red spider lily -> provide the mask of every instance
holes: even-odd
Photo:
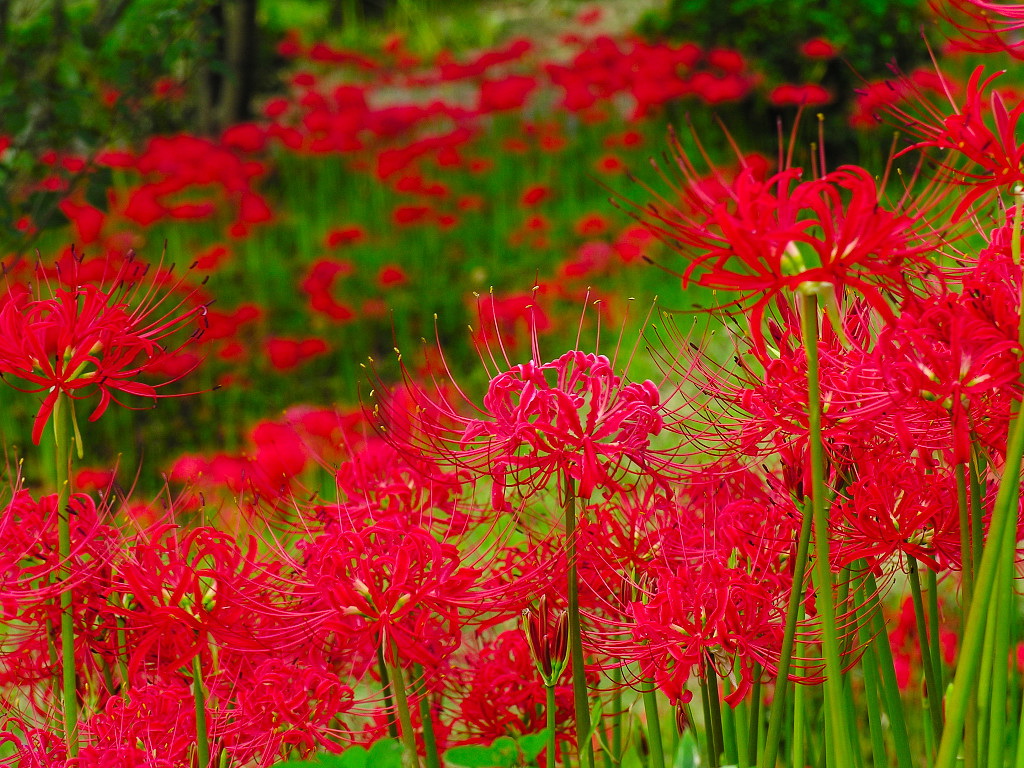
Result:
[[[1001,328],[994,323],[989,292],[973,296],[953,294],[908,303],[895,324],[881,330],[875,351],[877,364],[904,410],[922,410],[950,423],[952,438],[952,460],[957,463],[970,460],[972,434],[1005,434],[1011,392],[1018,387],[1020,347],[1015,326]]]
[[[103,659],[110,660],[117,651],[110,627],[115,618],[109,609],[107,598],[112,580],[112,566],[120,552],[122,540],[119,530],[107,524],[111,509],[84,494],[72,494],[68,507],[72,524],[69,556],[63,560],[59,555],[56,494],[34,500],[28,491],[16,489],[13,498],[0,514],[0,535],[6,543],[0,561],[0,616],[6,628],[4,652],[0,658],[0,684],[17,688],[20,695],[41,711],[52,705],[50,686],[40,684],[53,677],[55,661],[51,653],[54,628],[60,626],[60,609],[57,597],[64,589],[74,589],[76,596],[73,611],[76,639],[77,666],[81,670],[97,670]]]
[[[433,535],[420,528],[377,524],[357,530],[328,532],[300,545],[307,558],[302,567],[302,582],[295,586],[296,595],[302,600],[310,627],[318,632],[339,633],[347,648],[363,650],[381,648],[394,663],[418,662],[432,667],[459,647],[467,614],[479,604],[473,593],[480,571],[463,565],[457,546],[437,541]]]
[[[227,534],[206,527],[183,531],[171,525],[159,525],[140,534],[117,571],[122,583],[116,587],[128,645],[130,674],[134,676],[147,669],[168,673],[188,665],[195,656],[206,653],[212,639],[225,647],[246,650],[263,649],[257,630],[262,612],[269,612],[285,597],[276,593],[277,585],[272,583],[272,568],[261,565],[255,553],[253,540],[245,550]]]
[[[191,764],[190,754],[195,748],[195,700],[185,680],[166,678],[156,682],[148,682],[133,686],[129,694],[110,698],[102,710],[94,714],[82,725],[83,749],[75,765],[109,768],[116,766],[178,766]]]
[[[836,564],[847,565],[863,557],[872,568],[882,565],[894,557],[912,556],[937,571],[952,567],[958,568],[960,559],[960,536],[958,511],[952,477],[949,472],[926,474],[921,466],[891,457],[880,457],[876,462],[863,462],[859,469],[861,477],[846,487],[843,500],[833,511],[834,538],[833,557]]]
[[[930,0],[929,5],[943,18],[953,24],[965,39],[953,39],[954,46],[962,50],[983,53],[1008,53],[1018,59],[1024,58],[1024,42],[1020,38],[1020,33],[1024,28],[1024,5],[1015,3],[993,2],[989,0],[951,0],[941,3],[936,0]]]
[[[236,764],[270,765],[293,751],[306,758],[315,750],[339,751],[335,739],[339,734],[338,719],[352,708],[354,697],[352,689],[337,678],[337,674],[329,670],[291,663],[281,658],[269,658],[232,683],[232,706],[217,713],[214,728],[225,751]]]
[[[726,698],[732,705],[742,700],[753,685],[756,665],[769,669],[775,665],[782,639],[788,591],[779,589],[778,584],[765,582],[742,567],[731,567],[722,558],[711,556],[677,568],[663,568],[657,576],[657,586],[646,601],[632,603],[634,645],[627,651],[639,664],[644,676],[654,680],[674,704],[683,699],[686,684],[693,673],[703,676],[709,663],[724,677],[736,675],[735,687]]]
[[[954,219],[959,218],[993,190],[1009,190],[1024,180],[1024,144],[1017,139],[1018,124],[1024,112],[1024,103],[1018,103],[1009,110],[998,92],[991,87],[1002,71],[985,77],[984,67],[979,66],[972,72],[961,105],[947,88],[944,92],[949,107],[935,105],[920,87],[905,77],[899,82],[911,95],[904,105],[890,104],[884,107],[917,141],[900,154],[921,148],[934,148],[947,153],[953,158],[945,163],[952,182],[969,188],[954,210]]]
[[[772,174],[762,172],[761,165],[742,158],[734,178],[712,166],[712,185],[698,173],[696,166],[676,138],[673,143],[683,183],[676,188],[679,203],[657,195],[656,201],[634,215],[689,261],[681,276],[684,286],[692,282],[738,294],[724,306],[749,309],[750,329],[759,340],[764,309],[781,293],[830,285],[840,297],[846,288],[858,292],[885,317],[893,317],[885,295],[905,293],[909,276],[931,272],[930,256],[935,248],[935,223],[930,213],[938,201],[929,189],[915,201],[906,196],[891,209],[885,207],[879,185],[871,173],[857,166],[844,166],[821,177],[804,180],[803,169],[791,166],[791,157],[780,158],[780,169]],[[702,146],[698,152],[707,160]]]
[[[422,462],[415,464],[385,441],[374,436],[367,439],[349,460],[339,466],[335,476],[339,493],[345,500],[336,505],[319,508],[317,517],[329,527],[339,525],[343,530],[360,528],[375,523],[386,522],[397,527],[410,526],[436,530],[442,536],[464,529],[470,519],[458,503],[463,484],[458,476]]]
[[[118,264],[107,260],[100,267],[104,279],[96,283],[83,280],[84,262],[76,257],[65,263],[70,269],[58,269],[59,284],[49,283],[41,266],[36,268],[39,294],[34,297],[27,286],[11,282],[6,293],[0,297],[0,376],[21,391],[46,393],[34,423],[32,438],[36,445],[61,393],[77,400],[99,395],[99,401],[89,418],[93,421],[101,417],[111,402],[126,405],[121,398],[127,395],[154,401],[162,395],[156,386],[140,379],[202,331],[198,324],[206,312],[206,305],[197,300],[197,289],[190,289],[183,281],[169,290],[156,282],[159,275],[153,275],[130,254]],[[166,345],[183,334],[189,334],[172,352]],[[172,298],[173,290],[185,289],[185,299]]]
[[[416,423],[408,423],[390,398],[381,398],[375,413],[392,440],[402,447],[412,448],[492,480],[492,502],[496,510],[507,509],[506,490],[511,485],[523,498],[546,486],[552,477],[576,481],[580,498],[589,498],[598,488],[610,494],[631,486],[630,473],[664,474],[675,468],[675,457],[651,444],[672,412],[654,381],[629,382],[615,371],[615,362],[603,355],[574,350],[542,364],[535,334],[532,339],[533,360],[516,365],[490,358],[496,367],[476,417],[464,415],[452,396],[437,396],[409,378],[405,390],[412,397]]]
[[[451,670],[451,683],[458,707],[456,718],[460,732],[466,731],[458,740],[464,743],[490,743],[500,736],[536,733],[544,728],[545,690],[534,668],[526,638],[519,630],[509,630],[502,633],[467,658],[467,668],[456,667]],[[555,690],[556,710],[556,726],[559,731],[559,739],[571,739],[573,716],[572,690],[566,669]]]

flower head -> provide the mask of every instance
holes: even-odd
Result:
[[[725,305],[749,312],[750,327],[755,340],[761,340],[763,314],[777,295],[793,291],[841,294],[846,288],[857,292],[887,317],[893,316],[885,295],[905,293],[910,275],[929,271],[934,223],[928,212],[936,200],[928,193],[914,204],[905,199],[892,206],[885,205],[880,185],[866,169],[848,165],[819,177],[805,178],[804,171],[785,158],[774,173],[767,171],[764,163],[742,157],[735,173],[712,167],[710,179],[701,174],[678,140],[674,141],[676,160],[683,177],[675,201],[661,196],[634,214],[653,232],[685,257],[687,263],[681,275],[684,286],[694,283],[734,294]]]
[[[51,276],[39,265],[36,269],[36,294],[24,283],[10,282],[5,294],[0,295],[0,376],[21,391],[46,393],[34,423],[32,439],[37,443],[61,393],[76,400],[99,396],[89,420],[101,418],[111,402],[122,404],[125,395],[155,401],[159,386],[141,380],[148,371],[154,370],[200,332],[199,322],[207,309],[197,290],[180,281],[171,289],[165,288],[166,271],[153,273],[131,253],[119,262],[109,259],[98,265],[98,280],[89,276],[97,272],[97,263],[74,257]],[[183,336],[177,348],[167,346],[171,340]],[[184,297],[174,295],[183,288]]]
[[[415,414],[412,424],[402,427],[394,400],[382,398],[376,416],[395,443],[417,452],[438,456],[442,461],[492,479],[492,500],[495,510],[507,510],[506,489],[512,485],[523,498],[547,486],[550,480],[573,482],[577,496],[588,499],[598,489],[610,494],[633,486],[632,475],[640,470],[656,476],[674,465],[674,458],[655,448],[653,442],[672,412],[667,399],[652,380],[630,382],[616,370],[616,361],[598,353],[574,349],[543,362],[533,326],[532,359],[518,364],[496,360],[493,349],[481,350],[481,357],[495,363],[481,406],[466,399],[466,408],[450,395],[450,386],[437,395],[409,379],[408,388]]]

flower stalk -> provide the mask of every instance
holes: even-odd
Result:
[[[594,768],[594,754],[590,736],[591,729],[589,695],[586,679],[579,602],[579,586],[578,582],[576,528],[577,524],[577,498],[573,479],[567,472],[563,474],[564,492],[563,506],[568,568],[567,583],[568,633],[578,751],[581,768]]]
[[[814,567],[825,671],[826,722],[831,722],[831,735],[834,740],[831,751],[834,755],[836,768],[847,768],[852,752],[852,748],[843,699],[841,650],[838,636],[828,533],[829,527],[825,479],[825,462],[822,437],[822,407],[819,378],[818,329],[818,300],[813,288],[800,291],[802,339],[807,361],[808,419],[809,458],[811,479],[810,500],[812,512],[815,556]]]
[[[65,393],[59,393],[54,408],[55,462],[55,483],[57,494],[58,545],[61,564],[60,579],[63,584],[60,593],[61,634],[62,695],[65,737],[69,752],[73,758],[78,755],[79,747],[78,721],[77,682],[75,662],[74,600],[72,587],[68,584],[71,574],[70,512],[70,486],[69,475],[71,458],[70,399]]]

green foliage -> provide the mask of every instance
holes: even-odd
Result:
[[[665,11],[650,13],[641,20],[640,32],[649,36],[691,40],[703,46],[737,49],[751,60],[758,73],[764,77],[766,90],[785,83],[823,85],[834,99],[825,109],[814,108],[825,116],[827,144],[832,161],[857,161],[862,142],[846,124],[856,90],[869,81],[890,76],[893,62],[907,72],[927,60],[927,49],[923,35],[927,6],[920,0],[786,0],[670,0]],[[753,126],[752,134],[766,136],[773,133],[779,111],[772,109],[763,100],[751,101],[735,110],[722,110],[728,124]],[[831,60],[812,59],[800,54],[801,44],[822,37],[838,49],[838,57]],[[815,140],[816,126],[807,120],[806,142]],[[793,114],[792,107],[781,111],[785,119]]]
[[[926,18],[921,0],[863,0],[854,4],[840,0],[736,0],[724,3],[713,0],[671,0],[664,15],[647,15],[641,29],[649,34],[688,38],[705,45],[735,48],[750,56],[755,56],[770,77],[799,83],[812,64],[802,61],[794,48],[813,38],[824,38],[838,47],[844,60],[861,76],[868,78],[886,74],[886,65],[894,59],[906,68],[924,59],[925,53],[920,30]]]
[[[353,746],[339,754],[322,753],[309,760],[292,760],[275,764],[283,768],[403,768],[403,745],[396,739],[381,739],[373,744],[368,750],[360,746]]]
[[[510,737],[499,737],[490,745],[470,745],[454,747],[445,752],[445,764],[457,768],[512,768],[533,764],[545,746],[548,733],[543,731],[539,733],[522,736],[517,739]],[[281,768],[402,768],[403,748],[401,743],[394,739],[381,739],[373,744],[368,750],[360,746],[353,746],[339,754],[320,753],[310,760],[293,760],[276,764]]]
[[[508,736],[500,737],[489,745],[469,745],[453,747],[445,752],[446,764],[463,768],[514,768],[520,766],[533,764],[537,757],[543,750],[547,742],[548,730],[523,736],[516,739]]]

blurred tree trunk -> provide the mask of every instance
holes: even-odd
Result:
[[[201,45],[206,52],[197,67],[198,92],[197,97],[197,128],[202,134],[211,135],[234,123],[250,118],[258,51],[257,24],[258,0],[215,0],[209,4],[209,11],[202,20]]]
[[[9,30],[11,7],[13,0],[0,0],[0,44],[6,43],[8,38]]]
[[[251,118],[251,104],[254,88],[254,78],[257,62],[257,27],[256,20],[258,0],[230,0],[224,6],[226,68],[221,109],[221,128],[231,124]]]

